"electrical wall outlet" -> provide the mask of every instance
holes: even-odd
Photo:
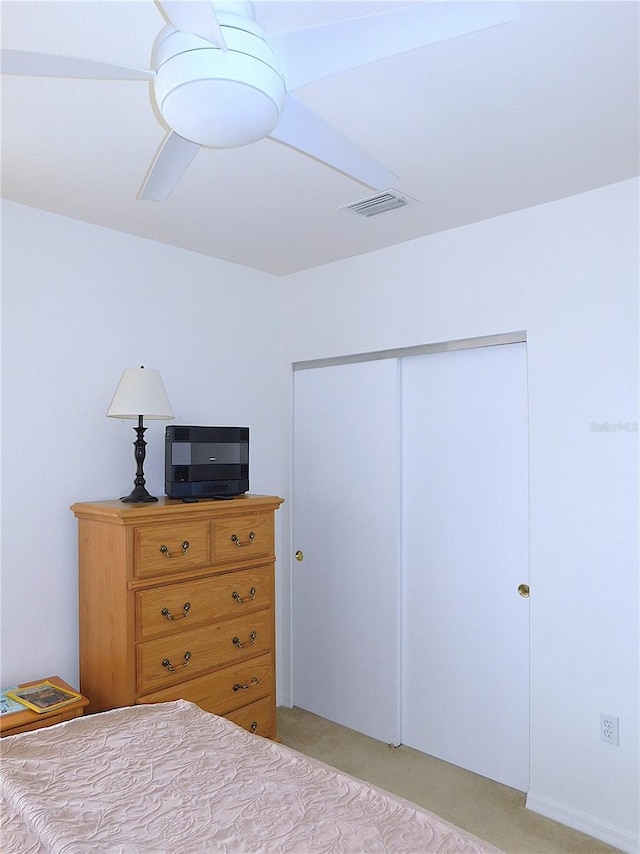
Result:
[[[601,740],[607,743],[618,746],[619,744],[619,717],[605,713],[600,713],[600,736]]]

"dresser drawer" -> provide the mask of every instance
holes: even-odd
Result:
[[[265,566],[211,577],[206,579],[172,584],[136,593],[137,638],[143,640],[162,634],[168,635],[199,625],[246,614],[272,605],[272,566]]]
[[[276,732],[275,709],[275,705],[270,697],[268,697],[226,714],[225,717],[249,731],[268,738],[273,738]]]
[[[160,687],[190,678],[215,667],[224,666],[271,649],[273,625],[271,612],[267,610],[239,616],[235,619],[144,642],[137,645],[137,668],[138,694],[144,694]]]
[[[249,561],[257,558],[273,556],[274,550],[274,531],[272,514],[264,514],[239,515],[234,518],[226,518],[215,521],[213,529],[213,555],[215,563]]]
[[[207,566],[209,562],[209,527],[207,521],[178,522],[138,528],[135,533],[134,573],[137,578],[142,578],[177,572],[184,570]]]
[[[139,698],[137,703],[162,702],[184,699],[194,703],[209,712],[224,715],[260,699],[270,697],[273,677],[271,653],[266,655],[227,667],[218,671]]]

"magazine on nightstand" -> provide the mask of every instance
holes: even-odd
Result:
[[[9,700],[15,701],[25,707],[39,713],[55,710],[83,698],[80,694],[60,687],[48,681],[43,681],[32,685],[16,688],[3,692]]]
[[[11,714],[22,711],[26,708],[20,703],[12,699],[7,696],[8,692],[11,692],[17,690],[17,685],[0,690],[0,716]]]

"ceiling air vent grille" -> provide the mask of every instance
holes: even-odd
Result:
[[[371,217],[388,211],[407,206],[413,199],[394,190],[385,190],[367,198],[358,201],[338,208],[358,216]]]

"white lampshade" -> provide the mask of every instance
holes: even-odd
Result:
[[[175,418],[159,371],[142,367],[125,369],[107,413],[108,417],[127,419],[136,419],[143,415],[146,419],[168,420]]]

